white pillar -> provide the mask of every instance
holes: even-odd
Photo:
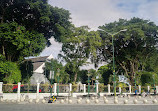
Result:
[[[37,90],[36,99],[39,99],[39,91],[40,83],[37,83]]]
[[[131,95],[131,85],[129,85],[129,92]]]
[[[108,93],[110,93],[110,84],[108,84]]]
[[[86,93],[86,84],[82,84],[84,85],[84,93]]]
[[[3,85],[3,82],[0,82],[0,93],[3,93],[2,89]]]
[[[54,94],[55,96],[57,92],[56,91],[57,87],[57,83],[54,83]]]
[[[20,100],[20,90],[21,86],[20,88],[21,84],[22,83],[18,82],[18,86],[17,95],[17,99]]]
[[[147,89],[149,93],[150,91],[150,86],[147,86]]]
[[[141,86],[139,84],[138,88],[139,86],[139,92],[141,95]]]
[[[98,86],[99,84],[97,82],[96,87],[96,93],[100,92],[99,91]]]
[[[158,86],[156,86],[156,95],[158,92]]]
[[[119,87],[119,94],[121,94],[121,87]]]
[[[72,90],[72,84],[70,82],[69,87],[70,93]]]

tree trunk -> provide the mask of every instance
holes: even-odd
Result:
[[[76,71],[74,78],[74,82],[76,83],[77,77],[77,73]]]
[[[3,53],[2,51],[4,57],[5,55],[5,50],[4,45],[2,45],[2,49]]]

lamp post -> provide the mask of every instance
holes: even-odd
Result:
[[[137,94],[136,83],[136,76],[134,72],[134,77],[135,89],[135,94]]]
[[[88,72],[88,96],[89,98],[90,86],[90,82],[89,84],[90,79],[89,78],[90,74],[89,73],[89,69]]]
[[[112,45],[113,57],[112,55],[113,59],[113,70],[114,80],[113,78],[114,82],[114,96],[116,96],[116,79],[115,75],[116,77],[115,70],[115,63],[114,50],[114,36],[119,33],[122,32],[128,31],[126,30],[128,29],[125,29],[121,30],[113,34],[110,33],[105,31],[106,30],[100,30],[106,32],[107,34],[112,36]]]
[[[58,69],[57,78],[58,76],[57,81],[57,97],[59,93],[59,78],[60,72],[59,71],[60,69],[58,67]]]
[[[155,78],[154,80],[155,76],[156,75],[153,75],[153,79],[154,91],[154,96],[156,93],[155,82]]]

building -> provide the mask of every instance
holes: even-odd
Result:
[[[49,83],[48,79],[47,79],[45,74],[44,73],[45,62],[48,61],[49,61],[54,58],[53,57],[52,55],[48,56],[34,58],[28,59],[32,61],[33,67],[33,74],[30,79],[30,83],[32,84],[43,83]]]

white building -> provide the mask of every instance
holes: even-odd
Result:
[[[48,56],[34,58],[28,59],[32,61],[33,67],[33,74],[30,79],[30,83],[32,84],[43,83],[49,83],[48,78],[47,80],[45,73],[44,75],[45,62],[48,61],[49,61],[54,58],[53,57],[52,55]]]

